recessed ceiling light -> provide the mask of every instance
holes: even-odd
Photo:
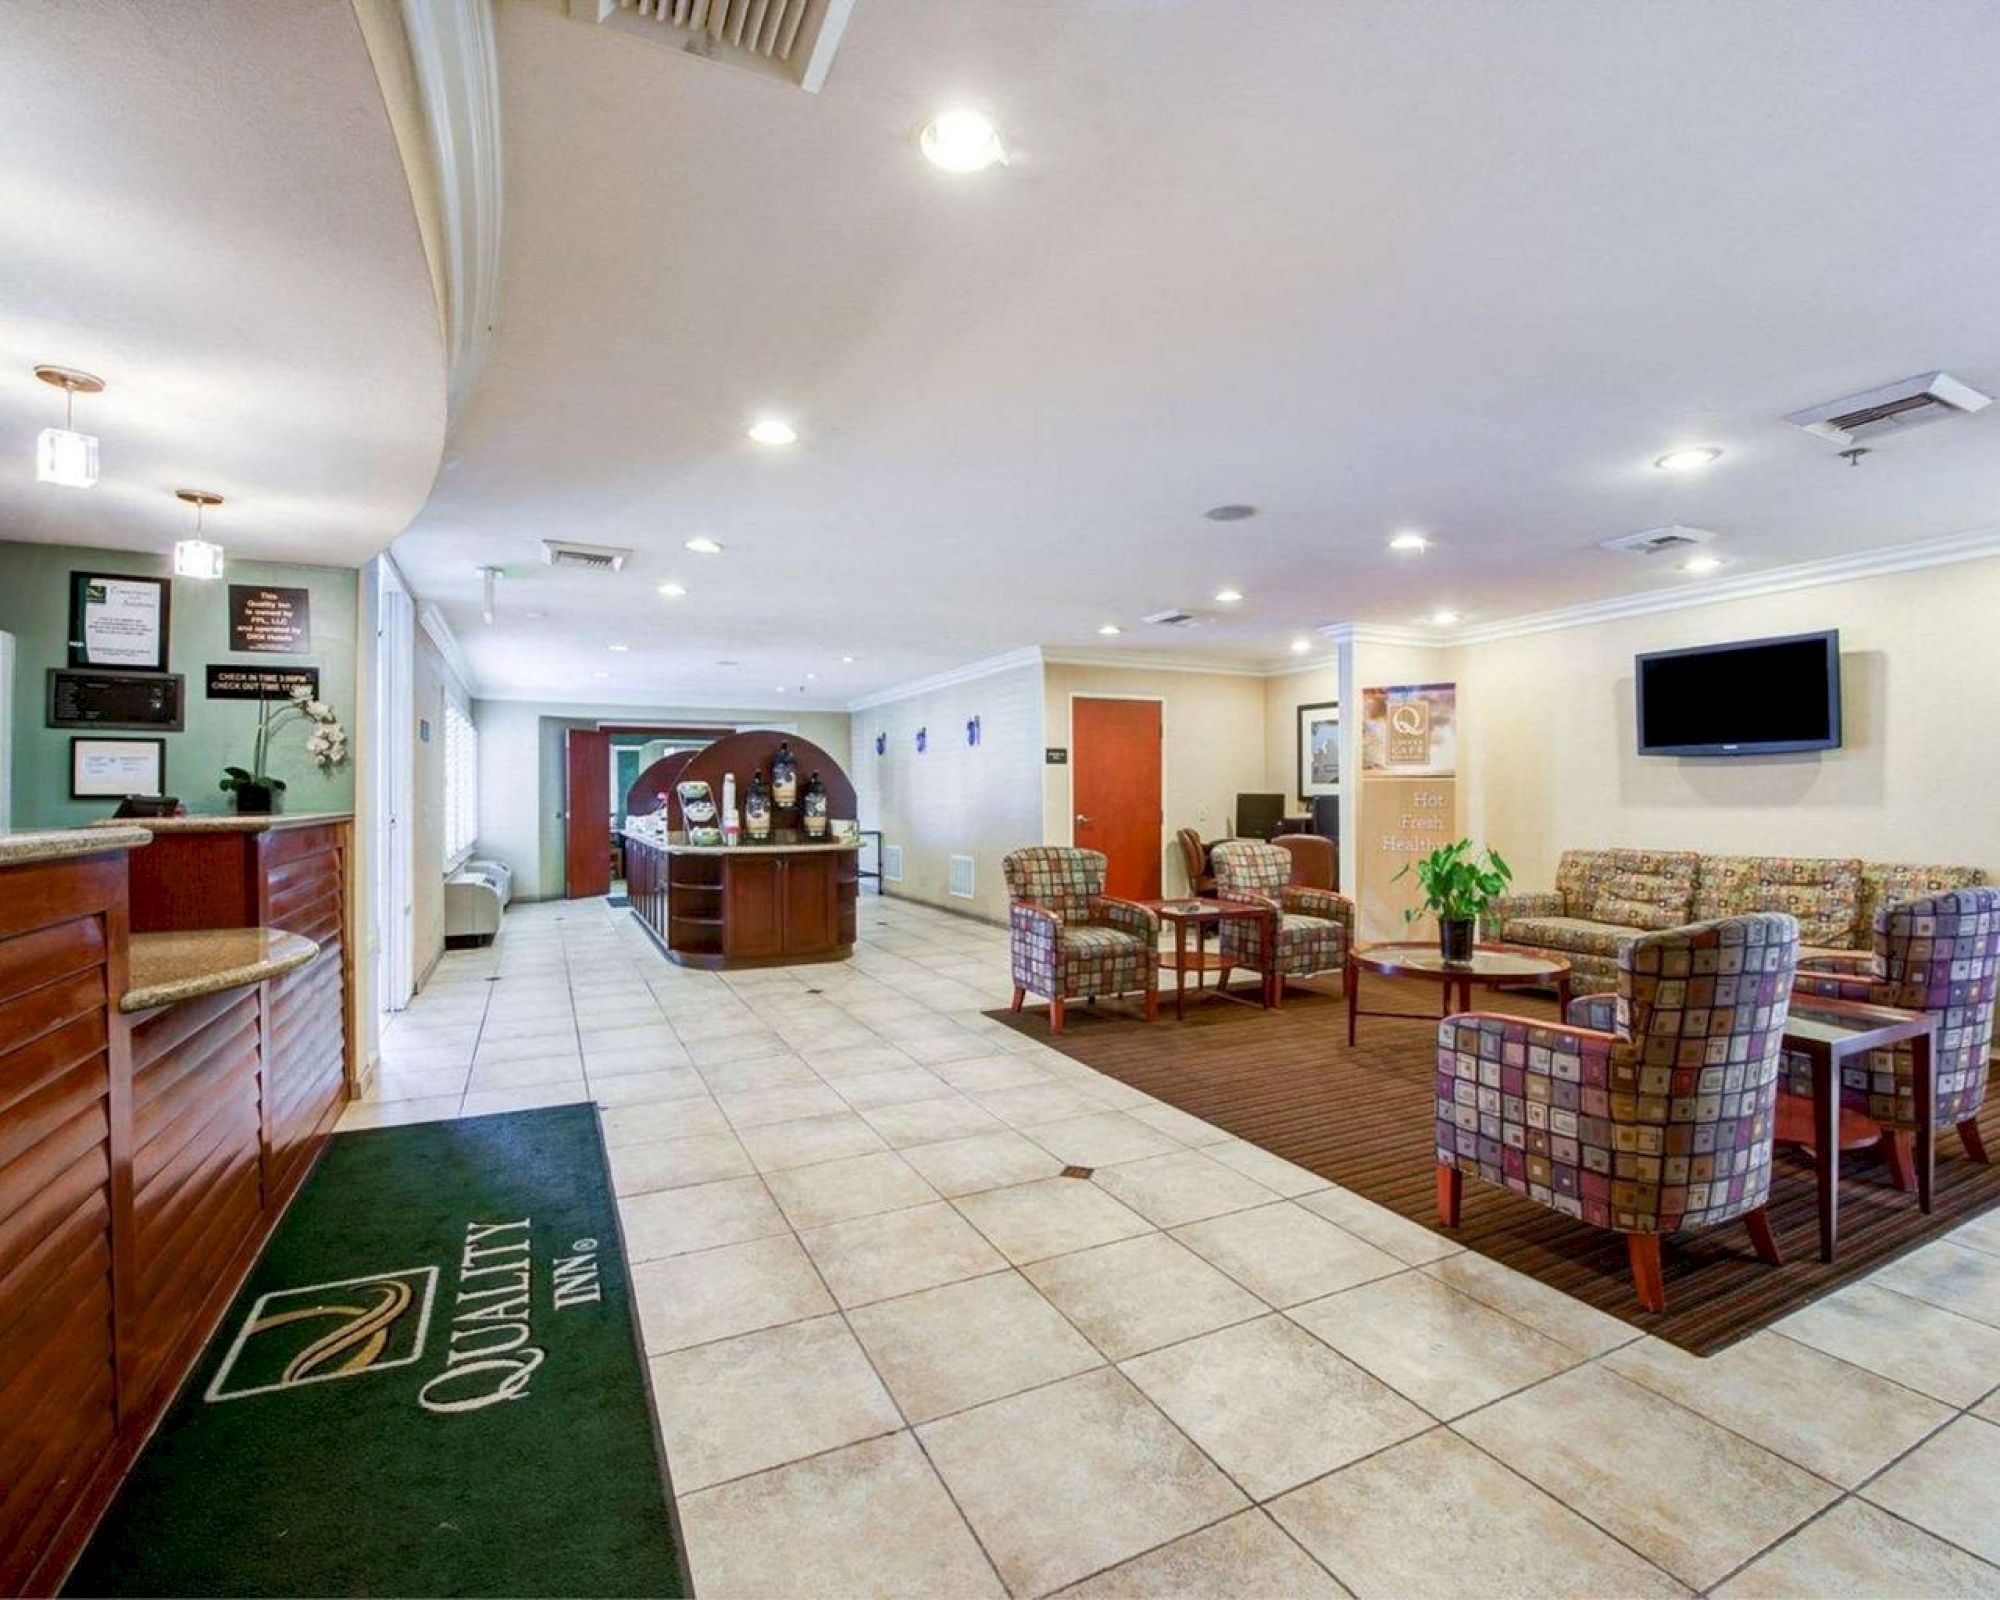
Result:
[[[1706,575],[1719,570],[1724,564],[1723,558],[1710,554],[1698,554],[1689,557],[1680,564],[1680,570],[1691,575]]]
[[[707,536],[698,536],[685,541],[684,547],[691,552],[706,555],[713,555],[721,553],[724,547],[719,541]]]
[[[816,679],[816,674],[808,671],[804,676],[806,680],[810,681]]]
[[[782,695],[786,690],[784,685],[779,685],[775,687],[775,692]]]
[[[1420,553],[1428,548],[1430,541],[1425,535],[1414,531],[1407,531],[1396,534],[1389,542],[1389,548],[1393,551],[1407,553]]]
[[[1234,522],[1248,519],[1256,515],[1256,507],[1246,503],[1226,503],[1210,508],[1202,514],[1208,520],[1219,522]]]
[[[1099,634],[1105,636],[1114,636],[1122,633],[1122,628],[1115,624],[1107,623],[1096,629]]]
[[[1704,446],[1675,449],[1657,458],[1654,464],[1658,469],[1674,472],[1684,472],[1700,470],[1711,464],[1723,454],[1720,448]]]
[[[604,679],[608,678],[610,674],[606,671],[599,670],[592,673],[593,678],[600,679]]]
[[[1233,588],[1224,588],[1216,593],[1214,597],[1215,603],[1229,605],[1240,603],[1244,597],[1241,592]]]
[[[1312,648],[1312,640],[1307,637],[1298,637],[1291,641],[1290,650],[1295,654],[1305,654]]]
[[[957,108],[940,113],[924,126],[919,135],[920,149],[927,160],[943,170],[957,174],[976,173],[996,164],[1006,164],[1007,156],[999,131],[991,119],[975,109]]]
[[[843,655],[840,659],[843,664],[852,664],[856,658],[852,655]]]
[[[1431,614],[1430,620],[1433,625],[1440,627],[1450,627],[1456,625],[1460,620],[1460,615],[1457,611],[1442,607]]]
[[[657,591],[660,595],[670,598],[677,598],[685,596],[687,591],[684,586],[676,582],[669,581],[659,585]]]
[[[624,653],[629,651],[629,646],[621,643],[613,643],[606,646],[609,650],[615,653]]]
[[[798,438],[797,430],[785,419],[774,416],[766,416],[758,419],[747,428],[748,435],[753,441],[765,446],[785,446],[795,443]]]

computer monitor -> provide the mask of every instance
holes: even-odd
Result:
[[[1285,796],[1279,793],[1238,793],[1235,803],[1235,834],[1239,837],[1269,840],[1274,837],[1283,819]]]
[[[1311,806],[1314,833],[1338,843],[1340,838],[1339,821],[1339,797],[1331,794],[1312,797]]]

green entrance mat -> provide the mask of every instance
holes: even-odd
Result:
[[[66,1590],[77,1595],[686,1595],[641,1361],[614,1201],[595,1106],[573,1106],[335,1135],[74,1570]]]

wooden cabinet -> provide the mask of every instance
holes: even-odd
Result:
[[[709,967],[844,959],[855,938],[856,853],[853,849],[743,846],[733,850],[695,850],[629,837],[626,844],[630,909],[676,963]]]

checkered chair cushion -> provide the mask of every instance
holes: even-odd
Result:
[[[1271,914],[1267,919],[1233,918],[1221,923],[1218,946],[1224,960],[1262,972],[1295,977],[1343,969],[1352,943],[1353,902],[1333,891],[1292,885],[1289,881],[1293,858],[1283,848],[1259,841],[1232,840],[1215,845],[1211,855],[1218,899],[1265,906]]]
[[[1003,874],[1009,890],[1012,976],[1014,984],[1040,996],[1064,999],[1157,990],[1157,916],[1142,905],[1104,895],[1107,859],[1098,851],[1043,845],[1014,851],[1003,858]]]
[[[1874,918],[1874,976],[1800,972],[1795,985],[1795,1008],[1809,1013],[1812,997],[1833,997],[1937,1014],[1939,1026],[1935,1047],[1936,1092],[1934,1126],[1949,1128],[1976,1116],[1985,1098],[1995,1018],[1996,972],[2000,972],[2000,888],[1973,887],[1881,907]],[[1842,1101],[1878,1122],[1903,1129],[1916,1127],[1912,1058],[1907,1043],[1854,1058],[1843,1064]],[[1786,1056],[1788,1087],[1796,1094],[1811,1095],[1810,1063],[1804,1055]]]
[[[1797,955],[1797,922],[1787,914],[1757,914],[1663,931],[1636,939],[1622,956],[1610,1031],[1475,1012],[1446,1019],[1438,1026],[1436,1087],[1437,1161],[1598,1226],[1628,1233],[1650,1233],[1709,1226],[1760,1208],[1767,1199],[1783,1032]],[[1605,1019],[1601,1000],[1587,1014]]]

